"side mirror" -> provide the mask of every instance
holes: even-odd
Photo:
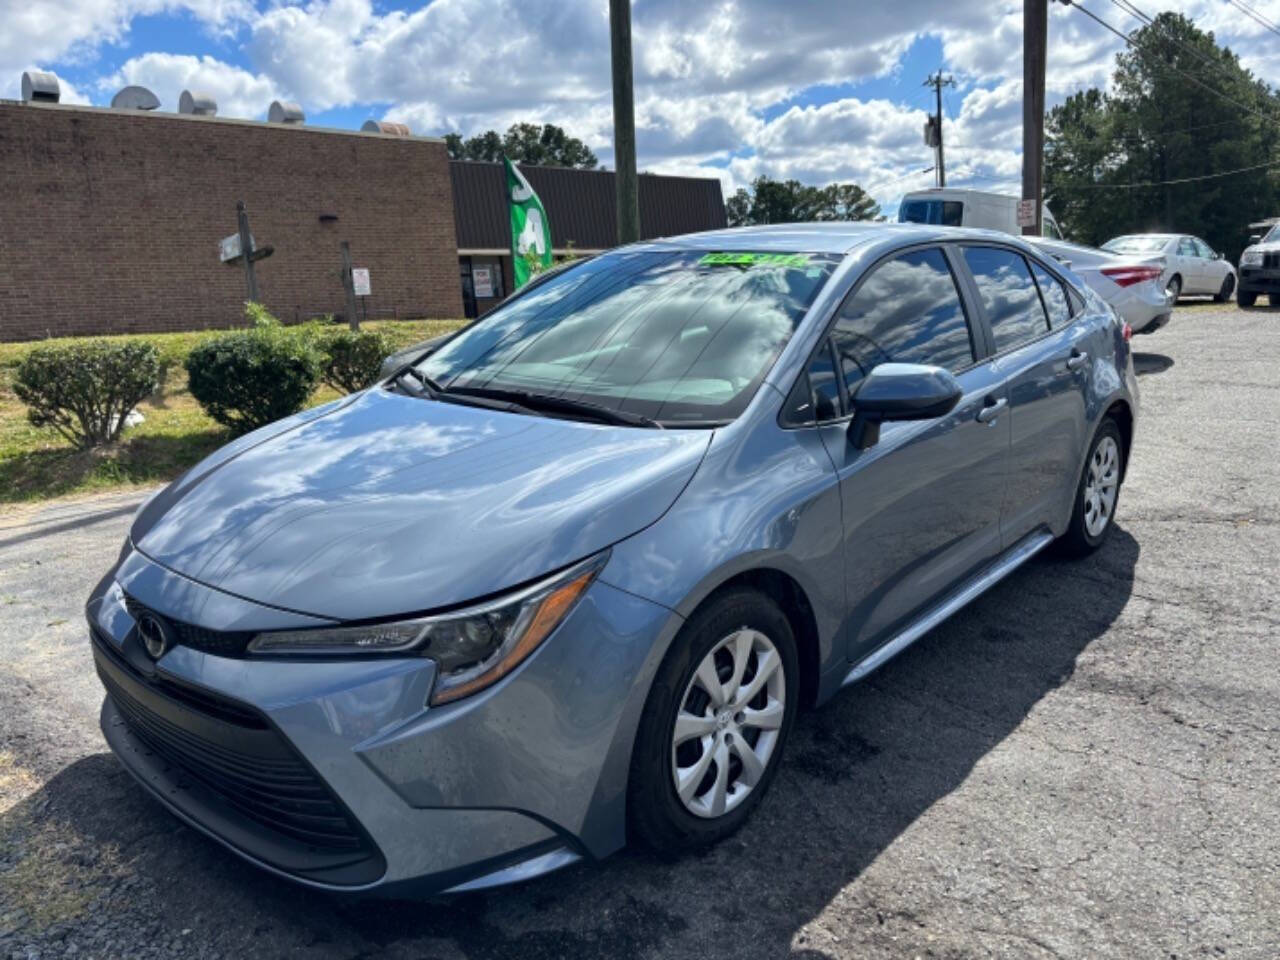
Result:
[[[913,364],[885,363],[874,368],[856,388],[851,398],[854,415],[847,435],[857,449],[866,449],[878,443],[881,422],[935,419],[951,412],[962,397],[963,391],[959,383],[951,373],[939,367]]]
[[[1262,236],[1259,234],[1254,234],[1250,236],[1250,244],[1259,244],[1262,240]]]
[[[1212,255],[1212,260],[1219,260],[1223,259],[1223,253],[1215,251]]]

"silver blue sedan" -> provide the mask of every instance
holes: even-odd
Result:
[[[106,689],[102,730],[125,766],[171,812],[261,868],[318,889],[391,893],[471,890],[533,876],[580,859],[602,859],[632,839],[663,851],[692,850],[726,837],[753,813],[778,769],[797,710],[817,706],[871,671],[1051,543],[1079,556],[1100,547],[1111,529],[1134,435],[1137,397],[1129,345],[1115,314],[1061,265],[1008,234],[924,226],[835,224],[727,230],[621,248],[548,277],[371,388],[235,440],[148,501],[87,608],[94,663]]]

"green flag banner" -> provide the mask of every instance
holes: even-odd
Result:
[[[504,156],[510,212],[515,289],[519,289],[535,274],[551,266],[553,261],[549,220],[540,200],[526,179],[514,165]]]

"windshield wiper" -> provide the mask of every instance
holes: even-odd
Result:
[[[637,413],[615,409],[604,405],[573,398],[535,393],[526,391],[489,387],[451,387],[445,392],[449,395],[463,395],[510,401],[526,408],[571,414],[580,414],[607,423],[656,429],[666,429],[659,421]]]

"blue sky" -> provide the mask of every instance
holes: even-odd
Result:
[[[298,101],[312,124],[357,129],[367,118],[399,119],[419,134],[473,133],[523,120],[558,123],[590,144],[607,166],[613,161],[606,0],[435,0],[431,3],[315,0],[303,5],[267,0],[30,0],[0,35],[0,96],[15,97],[22,69],[46,69],[60,76],[66,101],[105,105],[126,82],[150,86],[170,111],[186,87],[214,94],[221,115],[261,119],[273,98]],[[1020,173],[1021,2],[900,0],[896,4],[758,0],[638,0],[632,5],[639,165],[646,170],[719,177],[729,191],[762,174],[811,182],[856,181],[870,188],[888,211],[905,189],[931,185],[932,154],[922,143],[921,126],[934,101],[922,80],[939,67],[957,77],[945,100],[949,183],[1015,190]],[[1049,97],[1051,104],[1080,88],[1106,84],[1120,41],[1066,6],[1051,3]],[[1164,0],[1228,42],[1263,79],[1280,76],[1280,43],[1222,0]],[[1138,25],[1111,5],[1091,0],[1090,5],[1122,30]],[[1280,21],[1280,0],[1253,0],[1263,14]]]

